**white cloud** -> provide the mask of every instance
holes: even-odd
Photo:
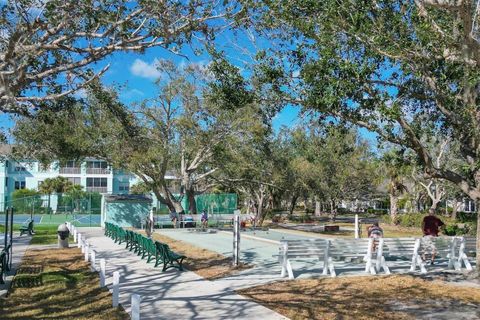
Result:
[[[128,90],[121,93],[121,97],[125,99],[132,100],[134,100],[140,98],[144,96],[144,92],[140,90],[133,88],[135,89]]]
[[[140,77],[154,80],[160,78],[161,76],[161,72],[156,68],[157,60],[155,60],[151,63],[148,63],[140,59],[136,59],[133,63],[130,68],[131,73],[136,76]]]

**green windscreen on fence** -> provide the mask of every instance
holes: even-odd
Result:
[[[204,210],[212,214],[230,214],[237,209],[237,203],[238,199],[237,194],[232,193],[226,194],[218,194],[203,194],[195,196],[197,212],[199,213]],[[167,207],[159,202],[157,209],[157,213],[162,214],[166,214],[169,212]],[[186,213],[188,213],[188,202],[185,196],[182,200],[182,205]]]
[[[198,213],[204,210],[213,214],[230,214],[237,209],[237,194],[203,194],[195,197],[196,199],[196,206]]]

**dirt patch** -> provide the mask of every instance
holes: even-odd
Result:
[[[478,308],[480,301],[480,289],[455,286],[439,281],[431,281],[407,275],[393,275],[395,276],[357,277],[349,277],[329,279],[316,279],[285,281],[240,290],[239,293],[251,298],[257,302],[292,319],[414,319],[419,318],[414,309],[408,306],[421,306],[425,309],[429,308],[432,315],[438,310],[431,301],[437,301],[444,305],[456,306],[456,311],[466,307],[472,312],[478,312]],[[472,306],[476,306],[477,310],[472,310]]]
[[[65,249],[31,250],[27,251],[21,265],[18,269],[7,297],[0,299],[1,319],[129,319],[128,314],[120,307],[115,309],[111,305],[111,296],[107,288],[100,288],[98,274],[90,271],[89,264],[83,261],[83,255],[79,249],[75,248]]]
[[[185,268],[194,272],[208,280],[213,280],[225,277],[237,273],[242,270],[248,269],[252,267],[252,265],[242,264],[236,268],[232,267],[232,257],[227,257],[212,251],[194,246],[186,242],[178,240],[156,233],[155,232],[152,236],[154,240],[168,244],[169,246],[174,252],[185,255],[188,259],[185,259],[183,264]]]

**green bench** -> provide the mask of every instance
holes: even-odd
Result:
[[[20,235],[21,237],[24,233],[28,233],[29,235],[33,235],[34,233],[33,226],[34,228],[34,221],[30,219],[29,218],[28,222],[27,222],[20,227]]]
[[[8,247],[2,249],[0,253],[0,284],[4,284],[5,282],[6,272],[10,270],[9,266],[8,265],[8,257],[10,248],[10,244],[6,246]]]
[[[171,250],[167,244],[164,244],[159,242],[155,242],[156,248],[156,249],[160,255],[164,266],[163,267],[162,271],[166,271],[169,268],[173,267],[177,268],[181,271],[183,271],[183,260],[187,257],[183,255],[180,255],[172,251]],[[157,262],[156,267],[158,264]],[[174,264],[176,263],[177,265]]]
[[[178,254],[172,251],[167,244],[164,244],[147,237],[143,235],[130,230],[126,230],[119,226],[106,222],[104,235],[113,239],[116,243],[121,244],[124,240],[126,244],[125,248],[141,257],[141,259],[147,259],[147,263],[151,262],[154,258],[156,267],[163,262],[163,271],[173,267],[183,271],[183,261],[186,257],[186,256]]]

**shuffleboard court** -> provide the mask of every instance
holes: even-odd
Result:
[[[264,230],[255,230],[255,231],[246,229],[248,230],[242,230],[240,234],[256,237],[274,241],[289,240],[304,240],[320,238],[325,238],[315,234],[309,235],[302,235],[282,230],[274,229],[269,229],[268,231]]]

